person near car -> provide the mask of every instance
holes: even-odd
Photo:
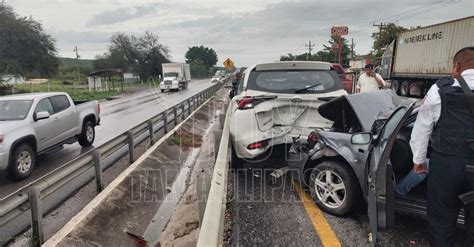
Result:
[[[463,205],[458,196],[470,191],[474,191],[474,175],[466,172],[466,165],[474,165],[474,105],[474,95],[468,90],[474,91],[474,47],[466,47],[456,53],[453,60],[452,77],[441,79],[430,88],[420,108],[412,133],[410,144],[413,154],[414,171],[418,173],[424,173],[428,172],[426,164],[428,150],[430,146],[430,161],[427,197],[428,204],[427,210],[431,246],[454,246],[456,239],[456,229],[457,219],[460,209]],[[466,240],[468,246],[474,246],[474,204],[465,207],[465,223],[467,236]]]
[[[395,191],[398,195],[405,196],[415,187],[424,181],[428,175],[427,172],[420,173],[416,172],[412,169],[400,182],[396,184],[395,189]],[[426,162],[427,168],[429,171],[429,160],[427,158]]]
[[[381,75],[375,72],[372,64],[367,64],[364,69],[364,73],[361,74],[359,78],[357,83],[356,90],[357,93],[372,92],[377,91],[385,86],[385,82]]]

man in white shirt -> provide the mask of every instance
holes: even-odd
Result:
[[[379,89],[384,87],[385,83],[384,79],[382,78],[380,74],[374,72],[372,64],[367,64],[364,69],[364,73],[360,75],[359,79],[356,86],[356,92],[358,93],[371,92],[378,91]]]
[[[455,54],[452,74],[454,79],[450,78],[442,79],[430,88],[421,106],[412,132],[410,144],[413,154],[414,171],[418,173],[428,173],[428,169],[426,165],[428,145],[431,149],[428,181],[428,190],[427,194],[428,202],[427,212],[432,246],[454,246],[455,241],[457,217],[462,204],[457,196],[474,190],[474,174],[466,173],[466,167],[474,164],[474,106],[469,106],[469,99],[473,105],[474,95],[469,90],[474,91],[474,47],[465,47]],[[467,235],[467,246],[474,246],[474,204],[465,207],[465,223]],[[461,80],[467,82],[461,84]]]

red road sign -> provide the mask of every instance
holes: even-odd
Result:
[[[331,28],[331,35],[334,36],[340,36],[347,35],[349,30],[347,26],[335,26]]]

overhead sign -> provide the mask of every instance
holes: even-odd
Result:
[[[223,66],[224,64],[225,68],[229,69],[233,67],[234,67],[234,65],[233,61],[229,58],[228,58],[224,61]]]
[[[331,35],[334,36],[340,36],[347,35],[349,31],[348,27],[346,26],[335,26],[331,28]]]

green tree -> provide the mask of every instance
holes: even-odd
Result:
[[[401,26],[397,26],[396,24],[392,23],[388,23],[381,31],[380,33],[373,33],[372,36],[373,40],[374,38],[373,49],[374,47],[376,57],[381,57],[383,53],[384,48],[388,46],[392,41],[396,39],[399,33],[407,30],[407,29]]]
[[[142,79],[157,78],[162,72],[161,64],[170,62],[169,55],[169,48],[159,43],[159,38],[157,35],[150,32],[146,32],[143,36],[140,37],[130,36],[123,33],[116,33],[111,38],[111,43],[107,52],[101,55],[96,56],[96,60],[94,64],[94,69],[103,69],[120,68],[130,72],[138,73]]]
[[[56,73],[59,66],[59,61],[56,55],[56,50],[54,41],[49,35],[45,33],[41,24],[30,17],[21,17],[17,15],[11,7],[3,3],[0,3],[0,72],[27,76],[25,77],[40,76],[50,76]]]
[[[218,57],[214,49],[202,46],[198,46],[190,47],[185,55],[186,61],[186,63],[200,62],[205,66],[207,70],[211,69],[213,66],[217,64],[218,58]]]
[[[195,78],[205,78],[209,76],[209,71],[206,67],[202,62],[203,61],[194,61],[190,63],[190,65],[191,75]]]

